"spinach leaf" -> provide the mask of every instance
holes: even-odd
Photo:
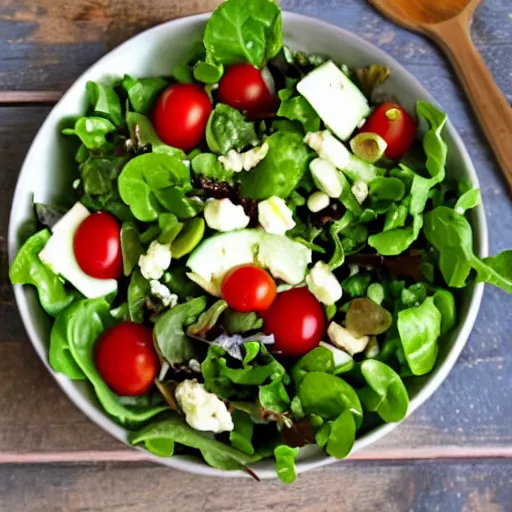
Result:
[[[136,79],[128,75],[125,75],[122,81],[122,86],[125,90],[132,106],[136,113],[145,114],[149,112],[153,106],[160,92],[167,86],[167,82],[163,78],[153,77]]]
[[[206,84],[215,84],[219,82],[224,72],[224,66],[221,64],[217,64],[213,62],[211,58],[207,58],[206,61],[198,61],[195,65],[193,71],[193,75],[195,79]]]
[[[377,204],[384,201],[399,201],[404,197],[405,191],[405,186],[403,182],[397,178],[378,176],[369,183],[369,195],[373,201]]]
[[[270,0],[254,0],[248,3],[244,0],[230,0],[223,3],[214,11],[207,24],[203,40],[207,53],[207,59],[227,66],[242,62],[248,62],[261,69],[266,61],[276,55],[282,47],[282,28],[281,13],[279,7]]]
[[[231,184],[233,181],[234,171],[225,169],[223,165],[218,161],[218,157],[211,153],[201,153],[193,158],[191,161],[191,167],[194,174],[198,175],[221,182],[226,182]]]
[[[355,441],[357,427],[354,415],[351,411],[347,409],[340,414],[337,419],[329,423],[329,436],[325,448],[328,455],[341,459],[346,457],[350,452]]]
[[[241,192],[244,197],[256,200],[264,200],[274,195],[286,199],[295,189],[306,173],[309,157],[309,152],[300,135],[291,133],[277,132],[266,139],[269,149],[267,156],[250,172],[241,174]]]
[[[127,298],[130,320],[138,323],[142,323],[144,318],[144,307],[146,298],[150,296],[150,286],[149,281],[144,278],[138,268],[133,273],[131,277],[127,292]]]
[[[474,254],[470,255],[471,266],[477,271],[477,281],[489,283],[504,289],[507,293],[512,293],[512,250],[507,250],[496,256],[487,258],[483,260],[477,258]]]
[[[476,188],[471,188],[462,194],[458,199],[455,205],[454,210],[460,214],[464,214],[466,211],[475,207],[480,203],[480,190]]]
[[[134,216],[139,220],[146,222],[156,220],[163,207],[169,207],[177,197],[176,193],[181,194],[180,198],[185,199],[182,191],[175,188],[178,187],[189,186],[190,181],[189,170],[182,162],[175,157],[165,154],[149,153],[135,157],[126,164],[119,177],[118,183],[120,195],[124,202],[129,205]]]
[[[108,302],[103,299],[89,299],[76,302],[66,310],[68,340],[71,353],[77,364],[93,386],[99,401],[107,413],[123,424],[134,424],[146,421],[166,409],[168,405],[154,405],[149,403],[146,396],[134,397],[134,404],[129,406],[123,404],[123,398],[111,391],[98,372],[94,360],[94,348],[96,341],[105,328],[105,323],[110,318]]]
[[[58,314],[52,327],[50,338],[49,355],[49,362],[53,370],[64,375],[73,380],[82,380],[87,378],[75,361],[71,353],[69,345],[68,324],[68,315],[67,310],[73,306],[69,306]]]
[[[320,346],[315,348],[300,358],[298,362],[293,366],[291,374],[296,387],[298,387],[306,375],[311,372],[321,372],[329,374],[333,374],[335,369],[333,354],[329,349]]]
[[[121,103],[119,97],[113,88],[89,80],[86,85],[87,94],[95,116],[105,117],[111,121],[115,126],[120,127],[124,126],[124,121]]]
[[[402,203],[400,204],[392,204],[386,213],[383,230],[384,232],[404,227],[408,216],[409,210],[408,206]]]
[[[419,306],[403,310],[398,313],[397,325],[405,357],[412,373],[415,375],[423,375],[430,372],[434,366],[436,360],[438,349],[437,341],[440,335],[442,318],[441,314],[434,304],[434,299],[430,296]]]
[[[407,250],[418,237],[423,224],[423,217],[420,215],[416,215],[413,219],[413,223],[411,227],[394,229],[386,231],[373,235],[368,238],[368,244],[375,249],[380,254],[384,256],[396,256]]]
[[[174,241],[179,234],[183,230],[184,224],[178,221],[177,217],[171,213],[161,213],[158,218],[158,226],[160,232],[158,236],[158,242],[164,245],[169,244]]]
[[[131,138],[136,141],[139,149],[146,149],[149,147],[153,153],[167,154],[167,155],[178,158],[180,160],[186,160],[186,155],[181,149],[175,148],[164,143],[158,136],[150,120],[145,115],[134,112],[128,112],[126,115],[126,120]]]
[[[187,270],[183,267],[177,267],[172,269],[164,274],[164,283],[170,288],[171,292],[178,295],[180,302],[185,302],[201,294],[202,290],[192,281],[186,276]]]
[[[276,460],[276,470],[278,477],[283,483],[290,484],[296,480],[295,459],[299,452],[299,448],[293,448],[284,444],[276,447],[274,451],[274,455]]]
[[[371,275],[364,273],[359,273],[354,275],[350,276],[342,282],[342,287],[344,292],[346,293],[352,298],[362,297],[366,295],[367,289],[371,281]]]
[[[102,150],[111,148],[111,144],[107,139],[108,135],[116,131],[116,127],[112,122],[107,119],[100,117],[90,116],[92,117],[81,117],[77,119],[73,129],[65,129],[61,132],[65,135],[76,135],[89,150]]]
[[[298,121],[303,125],[305,132],[317,132],[320,128],[321,120],[316,112],[306,99],[302,96],[297,96],[282,100],[279,108],[277,112],[277,116],[283,117],[293,121]]]
[[[443,181],[445,176],[445,167],[447,152],[447,146],[442,137],[442,133],[447,120],[446,114],[440,111],[434,106],[423,101],[418,101],[416,107],[418,116],[426,120],[429,124],[430,128],[425,135],[423,141],[423,148],[427,156],[426,167],[430,175],[439,182]]]
[[[406,416],[409,402],[408,394],[404,384],[399,376],[394,370],[384,363],[373,359],[368,359],[361,363],[361,372],[367,383],[366,387],[358,391],[358,395],[362,402],[364,407],[369,411],[378,413],[381,418],[386,422],[396,422],[401,420]]]
[[[234,149],[239,152],[248,146],[257,144],[258,140],[253,122],[246,121],[242,113],[235,109],[222,103],[218,103],[210,115],[206,129],[206,141],[210,150],[216,154],[225,155],[229,150]]]
[[[272,413],[284,413],[289,408],[291,401],[282,380],[277,378],[268,384],[260,386],[258,396],[259,402],[264,409]]]
[[[314,414],[326,419],[332,419],[336,418],[347,409],[354,414],[357,426],[361,423],[363,414],[361,404],[357,395],[353,388],[343,380],[333,375],[317,371],[313,371],[306,374],[299,385],[297,395],[299,397],[305,413],[309,415]]]
[[[329,232],[333,242],[334,246],[334,250],[330,260],[329,260],[328,264],[332,271],[340,267],[344,263],[345,257],[345,253],[341,238],[340,237],[340,230],[343,228],[340,222],[342,219],[339,221],[334,221],[329,228]]]
[[[236,410],[232,413],[232,417],[234,425],[234,429],[230,432],[229,437],[231,443],[233,447],[249,455],[253,455],[255,451],[252,442],[254,428],[254,424],[249,414],[240,410]]]
[[[207,310],[201,313],[197,321],[190,325],[187,330],[188,335],[205,338],[207,334],[218,322],[219,318],[228,306],[226,301],[222,300],[218,300]]]
[[[196,356],[196,351],[194,344],[199,342],[191,340],[185,333],[185,327],[193,323],[206,307],[207,302],[206,297],[202,296],[178,305],[159,316],[155,324],[154,329],[155,346],[162,357],[171,365],[187,362]]]
[[[440,312],[442,316],[441,327],[441,334],[445,334],[451,330],[456,324],[456,306],[455,299],[452,293],[444,289],[437,289],[433,296],[434,304]]]
[[[51,316],[56,316],[73,301],[73,296],[67,293],[63,283],[59,278],[52,270],[42,263],[38,256],[50,238],[50,234],[49,230],[45,229],[30,237],[23,245],[18,252],[10,268],[9,275],[12,284],[32,285],[36,287],[42,308]]]
[[[139,232],[136,226],[133,222],[124,222],[121,227],[120,236],[122,254],[123,264],[123,272],[125,276],[129,276],[138,263],[139,257],[143,254],[144,250],[141,242]]]
[[[244,313],[235,311],[228,308],[223,314],[222,321],[224,328],[229,335],[238,334],[242,334],[251,331],[256,331],[261,329],[263,325],[263,319],[258,316],[255,312]]]

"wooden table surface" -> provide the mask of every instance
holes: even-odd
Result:
[[[275,481],[261,482],[199,477],[167,469],[144,460],[140,453],[127,449],[86,419],[68,400],[46,372],[31,346],[18,315],[9,283],[5,242],[11,198],[23,157],[53,103],[75,78],[111,48],[143,29],[169,19],[214,8],[217,0],[0,0],[0,326],[0,511],[16,511],[135,510],[168,511],[288,510],[299,511],[467,511],[484,512],[512,511],[512,343],[510,334],[512,297],[488,287],[473,335],[453,371],[433,397],[386,438],[348,460],[301,476],[292,488]],[[490,228],[492,252],[512,247],[512,205],[490,152],[443,57],[430,43],[385,21],[362,0],[282,0],[282,8],[321,18],[350,30],[391,54],[419,79],[447,111],[465,142],[479,174]],[[475,42],[508,100],[512,98],[512,0],[485,0],[477,12],[472,31]]]

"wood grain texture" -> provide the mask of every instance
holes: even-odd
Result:
[[[366,451],[363,457],[378,459],[400,457],[426,458],[437,457],[471,456],[475,447],[481,449],[476,456],[509,456],[512,443],[512,404],[507,397],[512,384],[512,357],[507,346],[509,335],[506,319],[512,305],[512,297],[490,287],[486,291],[478,323],[468,345],[450,376],[432,399],[387,437]],[[3,327],[0,345],[0,459],[3,453],[11,462],[17,453],[25,454],[25,460],[69,460],[69,452],[109,452],[127,449],[91,423],[68,400],[50,377],[32,349],[18,315],[8,280],[5,241],[10,203],[4,200],[0,205],[0,321]],[[442,91],[449,90],[450,80],[448,73],[441,71],[429,84],[444,94],[456,124],[470,151],[482,181],[483,195],[491,228],[492,250],[497,251],[512,245],[512,206],[489,161],[489,152],[481,143],[466,114],[458,108],[459,98]],[[0,172],[0,194],[8,199],[12,195],[21,163],[35,133],[49,111],[49,107],[0,107],[0,156],[3,162]],[[47,458],[38,458],[38,454],[47,454]]]
[[[273,511],[290,512],[322,512],[326,511],[347,512],[509,512],[512,501],[512,462],[481,463],[470,461],[456,464],[422,463],[367,465],[351,461],[300,476],[293,486],[287,487],[277,481],[254,482],[250,480],[215,479],[190,475],[146,464],[101,463],[82,465],[15,466],[0,468],[0,510],[7,512],[84,512],[101,511],[132,512],[140,510],[156,512],[233,512],[247,509],[253,512]]]

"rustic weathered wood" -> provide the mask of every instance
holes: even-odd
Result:
[[[408,0],[370,0],[371,4],[393,21],[410,29],[425,34],[440,46],[451,62],[472,106],[508,184],[512,186],[512,110],[472,42],[469,29],[474,12],[482,0],[445,0],[434,2],[427,0],[412,2]]]
[[[169,512],[227,512],[245,510],[260,512],[273,510],[287,512],[322,512],[326,511],[347,512],[433,512],[509,512],[512,501],[512,462],[475,463],[470,462],[454,464],[422,463],[372,465],[348,462],[300,476],[293,486],[286,486],[277,481],[254,482],[250,480],[215,479],[190,475],[147,464],[121,464],[103,463],[80,465],[17,466],[0,468],[0,509],[11,512],[103,511],[128,512],[138,511]]]

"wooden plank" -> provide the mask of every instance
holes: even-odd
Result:
[[[122,0],[64,0],[57,2],[50,0],[5,0],[0,7],[0,90],[35,90],[64,91],[76,77],[111,48],[144,29],[170,19],[189,14],[209,11],[218,4],[219,0],[170,1],[166,0],[139,0],[136,8],[130,8]],[[318,17],[352,31],[380,47],[406,65],[439,65],[444,62],[437,50],[423,39],[391,24],[360,0],[282,0],[281,5],[285,9]],[[512,35],[503,21],[508,15],[507,0],[487,0],[477,12],[473,29],[473,36],[487,63],[493,70],[499,86],[511,97],[509,71],[512,67],[512,53],[505,47],[511,43]]]
[[[444,512],[508,512],[512,501],[512,462],[473,462],[442,464],[435,463],[365,464],[349,462],[301,475],[293,485],[287,486],[275,480],[256,482],[248,480],[216,479],[191,475],[148,464],[101,463],[78,465],[67,464],[56,466],[13,466],[0,468],[0,509],[10,512],[101,511],[132,512],[140,510],[194,512],[233,512],[248,508],[253,512],[276,510],[287,512],[319,512],[335,510],[339,512],[429,512],[437,510]]]

